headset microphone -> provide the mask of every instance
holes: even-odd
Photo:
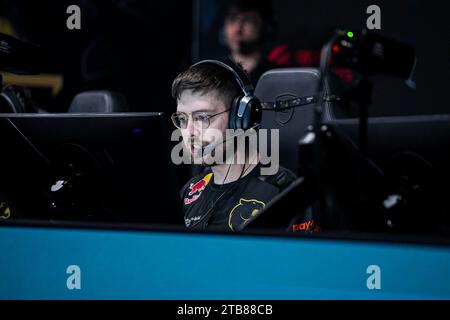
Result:
[[[198,153],[197,151],[197,156],[205,156],[211,154],[214,149],[218,146],[230,140],[241,136],[247,133],[248,130],[244,130],[239,130],[239,132],[217,142],[209,144],[203,148],[199,149]],[[259,128],[261,124],[257,124],[252,127],[249,130]]]

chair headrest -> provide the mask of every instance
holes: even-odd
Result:
[[[294,172],[299,172],[298,143],[305,133],[307,127],[313,123],[314,108],[314,104],[310,104],[303,106],[285,110],[281,112],[270,111],[264,110],[262,117],[262,128],[269,129],[279,129],[280,145],[280,164]],[[263,102],[274,102],[282,100],[288,100],[302,97],[313,96],[317,88],[318,82],[320,79],[318,70],[313,68],[289,68],[285,69],[276,69],[270,70],[262,75],[257,84],[255,91],[255,95]]]
[[[121,94],[116,92],[104,90],[100,90],[96,91],[90,91],[82,92],[78,94],[72,100],[68,113],[103,113],[124,112],[128,111],[127,103],[125,97]]]
[[[311,95],[315,93],[319,79],[319,71],[315,68],[285,68],[281,69],[273,69],[268,71],[262,75],[257,84],[255,91],[255,95],[262,101],[276,101],[277,98],[286,95],[290,95],[300,97]]]

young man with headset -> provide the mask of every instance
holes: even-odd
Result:
[[[214,140],[208,129],[224,132],[228,129],[254,130],[259,128],[262,109],[260,101],[253,94],[253,87],[245,72],[231,61],[206,60],[195,64],[177,76],[172,85],[172,96],[177,100],[177,110],[172,116],[173,123],[181,131],[184,147],[194,162],[203,164],[210,163],[212,146],[228,151],[225,145],[231,143],[231,139]],[[223,163],[214,163],[186,183],[180,192],[183,204],[185,223],[188,228],[199,229],[215,229],[235,231],[244,229],[250,218],[257,216],[271,199],[295,179],[295,175],[286,169],[280,167],[276,174],[262,177],[258,159],[259,155],[256,151],[256,159],[250,159],[248,154],[244,155],[245,163],[235,161],[239,156],[238,149],[230,154],[225,153],[225,158],[230,161]]]

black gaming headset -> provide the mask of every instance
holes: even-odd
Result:
[[[233,99],[230,111],[229,126],[230,129],[238,129],[247,130],[251,128],[257,129],[260,126],[262,114],[262,108],[260,100],[254,96],[254,88],[249,78],[243,69],[230,60],[222,60],[224,61],[214,60],[204,60],[194,64],[192,67],[202,64],[213,64],[221,67],[231,73],[236,81],[241,91],[242,92]]]

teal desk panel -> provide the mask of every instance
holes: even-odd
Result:
[[[350,241],[324,239],[252,236],[145,231],[135,231],[1,226],[0,231],[0,299],[450,299],[450,249],[445,246],[417,245],[383,242]]]

